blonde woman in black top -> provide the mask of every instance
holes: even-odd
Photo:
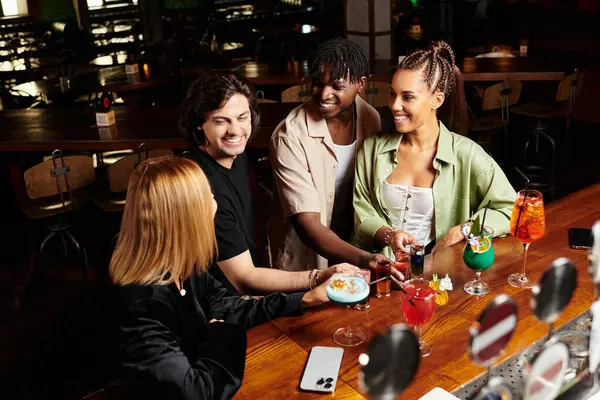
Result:
[[[129,387],[143,398],[178,399],[230,399],[239,388],[243,377],[246,348],[246,329],[268,321],[278,316],[300,314],[304,308],[326,302],[325,283],[306,293],[284,294],[276,293],[254,300],[246,300],[231,295],[206,270],[215,256],[214,216],[216,207],[206,176],[195,162],[184,158],[168,157],[148,160],[139,165],[129,181],[127,200],[118,241],[110,263],[110,275],[117,288],[120,307],[120,339],[123,375]]]

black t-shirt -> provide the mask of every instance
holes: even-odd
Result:
[[[218,261],[226,260],[239,255],[249,250],[253,261],[256,266],[258,260],[256,252],[251,192],[248,176],[248,161],[246,153],[239,155],[234,161],[231,169],[225,168],[204,151],[196,148],[189,152],[205,173],[211,185],[218,207],[215,217],[215,227],[218,249]],[[237,292],[216,264],[209,269],[212,275],[233,293]]]

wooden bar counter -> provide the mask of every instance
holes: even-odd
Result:
[[[473,278],[473,272],[465,266],[462,260],[463,242],[438,252],[424,273],[427,280],[436,272],[441,278],[448,273],[454,285],[448,305],[438,306],[430,323],[424,327],[424,338],[433,346],[433,353],[422,361],[416,377],[400,398],[415,400],[437,386],[451,392],[484,372],[481,368],[472,363],[467,353],[468,328],[495,296],[504,293],[513,297],[519,306],[517,329],[501,361],[524,350],[547,334],[547,326],[535,319],[529,306],[531,290],[520,290],[509,285],[506,280],[510,274],[520,270],[523,258],[523,247],[511,236],[504,238],[496,238],[493,243],[496,256],[494,265],[482,273],[482,279],[491,286],[491,294],[478,298],[467,295],[463,290],[463,284]],[[368,328],[368,341],[395,323],[405,322],[401,309],[399,292],[393,290],[391,298],[383,300],[371,297],[371,309],[365,312],[353,310],[348,315],[343,307],[333,304],[310,310],[300,317],[281,318],[248,331],[248,346],[244,382],[235,399],[292,398],[367,398],[358,385],[358,356],[367,349],[367,343],[354,347],[346,347],[334,396],[327,396],[315,393],[301,392],[298,387],[310,351],[313,346],[337,346],[332,340],[332,334],[347,322],[360,323]],[[537,280],[553,260],[559,257],[568,257],[577,265],[579,282],[573,298],[555,325],[559,327],[587,310],[593,301],[593,289],[587,270],[587,252],[569,248],[567,230],[571,227],[590,228],[595,221],[600,219],[600,184],[596,184],[552,203],[546,206],[547,229],[544,237],[531,245],[528,258],[528,276]]]

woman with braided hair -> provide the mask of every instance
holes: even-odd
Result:
[[[447,43],[439,41],[431,43],[427,49],[415,51],[404,58],[398,66],[391,83],[389,105],[393,115],[396,131],[383,133],[366,139],[357,157],[354,198],[355,218],[354,244],[366,250],[382,250],[388,256],[405,250],[405,245],[419,243],[433,252],[462,240],[461,226],[471,221],[483,212],[489,201],[486,224],[493,228],[496,236],[506,234],[509,229],[509,219],[516,194],[500,167],[479,145],[462,135],[466,132],[466,105],[461,74],[455,63],[454,53]]]

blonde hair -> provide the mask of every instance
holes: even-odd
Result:
[[[185,280],[194,274],[206,271],[212,263],[216,253],[216,240],[214,228],[214,215],[210,185],[204,173],[196,163],[188,159],[170,156],[146,160],[137,167],[129,181],[126,204],[116,247],[111,259],[109,272],[113,282],[118,285],[135,284],[169,284],[178,279]]]

